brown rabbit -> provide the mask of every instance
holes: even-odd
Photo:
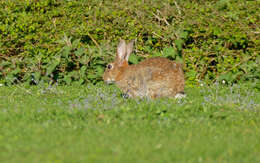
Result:
[[[135,65],[128,65],[128,59],[133,49],[134,40],[127,44],[124,40],[121,40],[117,48],[117,55],[113,63],[108,64],[103,76],[103,80],[107,83],[115,83],[127,96],[132,97],[146,97],[150,98],[167,97],[174,97],[176,98],[185,97],[184,90],[185,83],[183,70],[181,64],[173,62],[166,58],[158,57],[147,59]]]

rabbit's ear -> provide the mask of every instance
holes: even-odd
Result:
[[[128,59],[133,50],[134,40],[130,40],[132,41],[128,43],[126,47],[126,53],[125,60],[128,61]]]
[[[125,40],[120,40],[120,42],[117,48],[117,57],[118,61],[122,62],[123,61],[125,60],[126,54],[126,44]]]

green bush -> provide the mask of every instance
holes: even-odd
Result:
[[[30,84],[36,84],[40,82],[58,82],[62,84],[68,84],[75,82],[81,84],[89,82],[95,83],[101,81],[105,65],[113,59],[119,38],[128,40],[136,38],[135,52],[130,60],[133,64],[147,57],[158,56],[163,56],[183,62],[188,85],[193,85],[203,80],[209,83],[219,80],[225,80],[230,83],[239,82],[246,82],[259,83],[260,72],[259,67],[260,62],[259,13],[259,1],[232,0],[208,1],[179,1],[163,0],[145,1],[137,0],[120,1],[80,0],[76,1],[62,0],[42,0],[38,1],[28,0],[6,0],[0,2],[0,83],[11,84],[19,82],[26,82]]]

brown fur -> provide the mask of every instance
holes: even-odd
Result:
[[[104,81],[109,83],[114,82],[123,92],[127,94],[131,97],[147,97],[151,98],[164,97],[175,97],[177,93],[181,93],[184,92],[185,81],[184,80],[184,75],[181,64],[169,60],[168,58],[158,57],[147,59],[135,65],[128,65],[128,58],[130,54],[127,56],[119,50],[120,47],[124,47],[131,53],[132,49],[127,49],[130,45],[126,45],[122,39],[118,47],[118,53],[115,61],[110,64],[114,67],[111,69],[107,68],[103,76]]]

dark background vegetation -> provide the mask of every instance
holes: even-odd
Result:
[[[234,0],[205,1],[169,0],[155,0],[151,1],[141,0],[115,0],[79,0],[75,1],[63,0],[0,0],[0,83],[6,84],[23,83],[34,84],[52,82],[57,82],[61,84],[67,84],[76,83],[80,84],[89,83],[96,83],[102,80],[102,74],[107,63],[112,60],[115,54],[116,46],[120,38],[128,40],[135,39],[136,41],[134,54],[130,57],[130,62],[134,64],[145,58],[155,56],[163,56],[183,63],[187,81],[187,85],[195,85],[202,81],[210,83],[220,80],[224,80],[229,83],[255,83],[254,87],[259,89],[260,70],[259,66],[260,62],[260,18],[260,1]]]

